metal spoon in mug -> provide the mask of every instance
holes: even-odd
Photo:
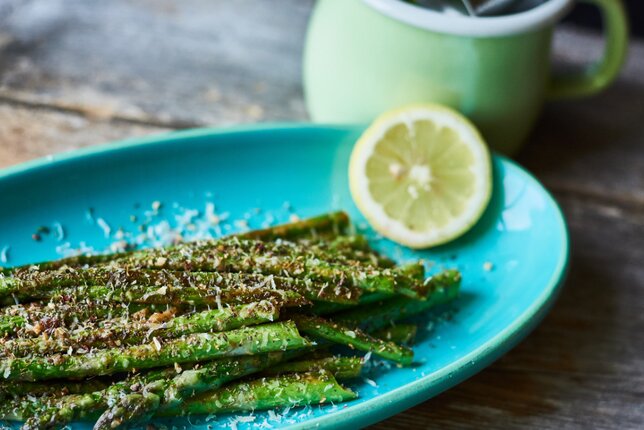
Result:
[[[501,13],[508,9],[512,5],[519,2],[516,0],[462,0],[463,3],[469,14],[473,16],[489,15],[493,15]]]
[[[441,13],[448,15],[459,15],[484,16],[499,15],[505,13],[516,13],[530,9],[537,6],[547,0],[405,0],[410,3]]]

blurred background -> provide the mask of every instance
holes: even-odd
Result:
[[[591,28],[595,28],[597,29],[601,27],[601,18],[596,8],[588,4],[580,3],[566,20],[568,22]],[[641,36],[644,35],[644,1],[640,0],[624,0],[629,13],[632,34]]]

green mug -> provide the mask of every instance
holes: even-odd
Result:
[[[309,23],[304,59],[304,85],[307,108],[313,121],[331,123],[368,123],[384,111],[410,103],[423,102],[438,102],[455,108],[473,120],[493,148],[508,155],[516,153],[534,125],[545,100],[591,95],[606,87],[616,76],[625,58],[628,40],[627,22],[621,0],[584,0],[599,7],[603,15],[606,43],[603,58],[574,75],[552,76],[550,72],[550,55],[554,25],[574,6],[575,0],[549,0],[527,11],[505,16],[480,18],[442,14],[398,0],[318,0]]]

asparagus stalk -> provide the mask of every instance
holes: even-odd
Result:
[[[300,306],[310,304],[308,300],[295,291],[274,289],[270,287],[257,288],[244,286],[222,290],[218,288],[209,289],[189,288],[176,289],[165,287],[158,288],[140,287],[125,289],[116,289],[106,286],[83,286],[78,288],[66,288],[55,291],[48,299],[56,303],[90,299],[99,303],[116,303],[181,306],[186,304],[203,307],[218,307],[222,305],[229,305],[246,304],[264,300],[269,300],[282,306]]]
[[[127,267],[128,272],[134,269],[164,269],[174,271],[184,271],[262,273],[321,282],[333,287],[343,286],[358,287],[370,291],[393,292],[400,285],[402,293],[415,297],[419,294],[412,287],[419,283],[417,278],[397,269],[374,267],[370,265],[344,265],[331,263],[307,252],[307,247],[287,242],[265,242],[233,238],[214,241],[205,241],[179,245],[173,248],[139,251],[121,256],[106,266],[109,270]],[[30,269],[18,269],[14,278],[4,278],[5,293],[19,289],[20,281],[14,280],[28,273]],[[84,278],[77,283],[86,283]]]
[[[161,403],[161,397],[153,392],[145,392],[141,393],[131,393],[117,400],[116,404],[107,409],[103,414],[99,416],[92,430],[126,428],[131,424],[141,419],[149,419],[151,415],[150,411],[156,411],[159,407]]]
[[[375,338],[367,334],[360,330],[345,326],[317,317],[302,315],[297,315],[294,318],[299,330],[306,334],[318,339],[323,339],[363,351],[371,351],[377,355],[404,365],[408,365],[412,363],[413,359],[413,352],[408,348],[397,345],[394,343]]]
[[[81,412],[77,417],[81,415],[85,408],[91,408],[90,404],[100,402],[106,405],[108,401],[120,392],[135,384],[139,384],[148,374],[135,374],[125,379],[113,383],[104,388],[100,388],[86,392],[76,393],[50,397],[41,396],[35,399],[28,393],[24,396],[15,398],[0,405],[0,419],[8,421],[28,421],[37,415],[41,418],[45,418],[44,413],[48,411],[64,410],[66,405]],[[49,427],[45,425],[50,419],[52,414],[47,414],[47,419],[43,420],[38,428],[55,428],[53,421]],[[53,383],[49,382],[20,382],[20,384],[46,386]],[[159,371],[149,371],[149,375],[158,375]],[[18,385],[14,380],[8,383]],[[63,411],[61,415],[67,415],[67,411]],[[171,377],[171,373],[167,372],[166,376]]]
[[[369,265],[374,267],[389,268],[394,267],[395,263],[391,260],[379,254],[370,247],[366,238],[361,235],[350,235],[348,236],[339,236],[329,241],[306,240],[295,243],[284,241],[277,239],[280,244],[287,245],[296,246],[299,251],[304,251],[306,256],[313,258],[318,258],[330,263],[352,266]]]
[[[399,269],[395,275],[393,275],[397,285],[396,290],[397,293],[416,299],[425,300],[433,287],[433,283],[424,280],[424,268],[423,264],[419,262],[406,265]],[[352,304],[335,303],[327,302],[319,302],[313,304],[312,313],[316,315],[327,315],[354,308]],[[379,302],[395,296],[393,293],[379,291],[363,294],[359,300],[359,304],[364,305]]]
[[[420,262],[407,264],[394,271],[394,277],[396,284],[396,293],[412,298],[424,300],[430,290],[430,286],[426,284],[424,275],[425,273],[424,265]]]
[[[279,317],[279,307],[268,301],[264,301],[241,306],[209,310],[175,317],[164,323],[148,322],[138,323],[129,321],[125,323],[118,320],[112,325],[108,325],[102,328],[96,328],[76,330],[64,336],[56,337],[19,338],[0,341],[0,345],[6,355],[14,357],[23,357],[33,354],[43,355],[47,354],[66,353],[73,351],[88,351],[92,348],[105,348],[139,344],[150,341],[153,336],[160,340],[165,340],[195,333],[220,332],[267,322],[276,321]]]
[[[339,303],[357,303],[361,290],[340,285],[330,288],[326,284],[307,282],[303,280],[271,275],[267,276],[239,273],[177,272],[162,270],[132,270],[125,268],[90,268],[86,269],[64,268],[63,269],[43,271],[31,269],[25,270],[17,270],[12,278],[0,278],[0,298],[4,292],[6,297],[17,297],[21,299],[47,299],[60,292],[62,288],[81,286],[102,286],[113,289],[139,289],[150,286],[149,291],[155,291],[163,287],[174,290],[182,291],[186,294],[208,294],[214,289],[225,290],[243,287],[254,288],[267,288],[295,291],[310,299],[329,301]]]
[[[0,418],[14,421],[27,420],[24,429],[61,428],[74,419],[96,418],[105,411],[112,411],[114,423],[119,425],[129,418],[136,418],[139,414],[144,415],[149,411],[154,412],[163,401],[167,405],[176,405],[179,396],[189,396],[218,387],[223,383],[260,370],[279,362],[290,354],[281,352],[241,357],[234,357],[212,361],[191,369],[183,370],[175,368],[167,368],[136,375],[108,387],[81,395],[68,395],[51,400],[43,399],[18,399],[0,407]]]
[[[345,234],[349,224],[349,216],[344,212],[340,211],[326,214],[294,222],[264,229],[251,231],[246,233],[238,234],[237,236],[249,239],[262,240],[266,241],[279,239],[294,240],[305,238],[330,238]]]
[[[102,390],[81,394],[68,395],[50,400],[41,398],[35,399],[29,397],[16,400],[0,406],[0,415],[4,420],[15,421],[26,421],[21,429],[26,430],[61,429],[72,420],[94,418],[101,412],[116,402],[126,393],[155,381],[174,377],[176,373],[175,368],[167,368],[153,371],[142,374],[136,374],[122,381],[116,382]]]
[[[30,303],[25,305],[14,305],[0,309],[0,335],[5,337],[20,336],[39,335],[43,332],[49,330],[53,330],[61,326],[74,323],[74,321],[83,320],[88,322],[95,321],[97,314],[111,313],[113,310],[115,315],[120,315],[122,309],[128,311],[127,307],[118,306],[115,310],[111,305],[109,308],[95,306],[95,304],[72,306],[65,304],[61,304],[57,306],[53,304]]]
[[[154,313],[163,313],[168,311],[168,307],[164,305],[154,305],[123,303],[99,303],[86,300],[79,303],[31,303],[24,305],[14,305],[0,310],[0,336],[11,337],[31,337],[40,335],[44,333],[51,335],[61,328],[67,331],[89,326],[93,328],[105,320],[112,320],[116,318],[128,320],[131,316],[142,317]],[[185,307],[175,305],[172,310],[177,311]]]
[[[138,369],[166,366],[176,363],[191,363],[223,357],[264,353],[274,351],[283,351],[306,347],[311,344],[300,335],[295,325],[291,322],[282,322],[249,327],[220,333],[199,333],[168,341],[163,344],[155,337],[151,343],[123,348],[115,348],[92,351],[83,355],[56,355],[50,356],[7,359],[0,362],[0,372],[7,380],[35,381],[59,378],[75,378],[99,375],[106,375]]]
[[[6,336],[11,335],[17,332],[23,328],[28,324],[27,320],[25,317],[18,315],[3,315],[0,319],[0,336]]]
[[[314,372],[289,374],[275,377],[257,379],[249,382],[240,382],[231,384],[220,389],[197,396],[176,407],[160,410],[157,416],[168,416],[202,414],[213,414],[260,410],[317,404],[341,402],[355,399],[357,395],[350,390],[339,385],[331,373],[324,370]]]
[[[292,243],[282,242],[261,242],[234,238],[211,242],[199,242],[177,246],[171,249],[161,249],[137,253],[117,260],[113,263],[131,268],[148,269],[162,269],[178,271],[232,272],[269,274],[321,282],[334,286],[343,285],[362,288],[368,291],[394,292],[398,278],[407,280],[406,274],[399,274],[395,269],[383,269],[365,265],[356,267],[328,263],[316,257],[307,256],[306,248]],[[416,280],[409,280],[410,285]]]
[[[334,321],[352,326],[358,326],[369,332],[384,328],[399,320],[422,313],[435,306],[447,303],[457,298],[460,290],[461,274],[455,270],[448,270],[429,278],[426,282],[431,292],[426,300],[412,300],[404,297],[394,298],[377,304],[378,313],[373,312],[374,305],[360,306],[353,309],[338,313],[333,315]]]
[[[403,345],[408,345],[412,343],[417,333],[417,325],[413,324],[397,324],[395,325],[377,330],[371,333],[373,336],[381,339]]]
[[[236,235],[242,238],[261,240],[273,240],[279,238],[293,240],[305,238],[328,238],[343,234],[348,227],[349,223],[348,215],[343,212],[334,212],[291,223],[276,226],[261,230],[257,230]],[[82,255],[64,258],[54,261],[40,263],[36,265],[44,270],[58,269],[65,266],[70,267],[77,267],[90,266],[110,262],[142,251],[133,251],[119,253],[92,255]],[[12,269],[2,269],[1,274],[10,274]],[[26,265],[18,268],[26,268],[32,265]]]
[[[318,378],[327,375],[334,381],[324,385],[324,390],[337,391],[336,397],[353,398],[332,377],[354,377],[360,373],[361,359],[353,357],[311,357],[287,363],[269,362],[269,355],[283,360],[310,347],[311,343],[299,335],[298,329],[325,344],[339,343],[409,365],[413,358],[412,351],[387,340],[406,341],[415,331],[413,324],[390,326],[392,322],[456,298],[460,283],[458,271],[444,272],[423,283],[424,269],[422,264],[394,268],[392,262],[372,251],[363,237],[324,235],[320,242],[310,228],[299,225],[291,233],[296,243],[279,238],[277,232],[250,234],[257,240],[241,237],[180,245],[174,248],[132,252],[98,260],[90,267],[45,271],[46,266],[11,270],[11,276],[0,278],[0,299],[50,300],[50,305],[17,306],[0,312],[0,330],[11,336],[68,331],[63,337],[0,340],[11,357],[0,361],[0,373],[6,377],[5,386],[14,388],[19,382],[96,376],[174,365],[190,368],[177,375],[174,369],[146,372],[115,383],[106,389],[89,392],[83,391],[60,397],[68,391],[42,388],[49,385],[32,381],[26,391],[43,394],[31,405],[16,403],[21,391],[4,391],[4,395],[14,407],[0,405],[0,416],[29,418],[27,428],[52,428],[76,419],[101,415],[96,428],[115,428],[144,421],[155,414],[224,412],[326,400],[313,380],[296,383],[297,378]],[[314,302],[315,313],[334,312],[333,321],[296,314],[291,321],[240,328],[236,327],[277,319],[277,309],[268,309],[256,323],[233,312],[246,307],[232,309],[221,306],[226,303],[241,304],[260,299],[281,300],[285,306]],[[130,322],[120,318],[137,309],[188,305],[218,308],[171,318],[159,326],[141,320]],[[75,307],[81,309],[93,300],[98,315],[88,327],[69,327]],[[225,382],[264,369],[265,374],[283,375],[262,380],[236,383],[220,388]],[[74,346],[86,346],[89,353],[73,355]],[[112,320],[100,307],[103,303],[118,316]],[[66,311],[54,314],[49,306],[59,306]],[[281,397],[289,388],[300,394]],[[354,327],[360,327],[382,338],[373,337]],[[27,351],[50,355],[28,357]],[[231,329],[221,333],[203,333]]]
[[[0,383],[0,401],[10,398],[19,398],[27,395],[32,396],[60,397],[72,394],[84,394],[104,389],[110,384],[98,378],[81,382],[74,381],[52,382],[22,382],[18,383],[14,382],[4,382]]]
[[[324,248],[332,251],[330,261],[342,263],[350,265],[358,263],[365,263],[376,267],[387,268],[395,267],[395,262],[373,250],[370,246],[365,236],[356,234],[348,236],[340,236],[329,242],[319,242],[311,245],[311,248],[323,255]]]
[[[64,267],[81,267],[110,262],[122,256],[131,254],[137,251],[128,251],[124,252],[107,254],[86,254],[62,258],[57,260],[42,262],[35,264],[30,264],[14,267],[4,274],[11,274],[18,269],[27,269],[31,267],[37,267],[42,270],[52,270]]]
[[[289,373],[299,373],[323,370],[329,371],[337,379],[350,379],[359,377],[364,363],[362,359],[358,357],[330,356],[328,357],[284,362],[271,367],[262,372],[262,376],[272,376]]]
[[[281,361],[285,353],[278,352],[267,354],[216,360],[208,363],[199,368],[185,371],[171,379],[161,379],[150,383],[137,392],[122,395],[120,399],[100,416],[96,422],[93,430],[108,429],[116,429],[124,426],[147,421],[156,411],[159,407],[170,408],[179,406],[185,399],[205,391],[217,389],[225,383],[264,369]]]
[[[320,316],[324,316],[336,313],[342,311],[355,308],[355,305],[325,302],[315,302],[311,308],[311,313]],[[364,294],[360,297],[359,304],[364,305],[380,302],[396,296],[396,294],[375,292],[376,293],[368,293]]]
[[[82,396],[70,395],[45,404],[42,399],[13,402],[1,409],[2,419],[27,420],[26,428],[59,428],[75,419],[94,417],[103,411],[94,428],[117,428],[125,424],[133,424],[146,419],[160,407],[162,411],[181,409],[182,401],[197,394],[215,389],[227,382],[263,369],[271,375],[294,372],[327,370],[339,378],[353,378],[359,375],[363,361],[356,357],[326,357],[319,359],[290,362],[280,368],[279,362],[293,353],[274,352],[267,354],[216,360],[190,370],[185,370],[171,378],[174,369],[157,371],[142,376],[138,375],[123,382],[118,382],[108,388]],[[325,390],[330,390],[326,384]]]

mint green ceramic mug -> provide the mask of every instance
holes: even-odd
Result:
[[[574,4],[576,0],[550,0],[528,11],[500,17],[474,18],[463,16],[447,16],[397,0],[318,0],[309,25],[304,60],[304,83],[307,106],[312,119],[317,122],[338,123],[368,123],[384,111],[410,103],[428,101],[446,104],[463,112],[477,124],[489,143],[496,149],[507,154],[514,154],[528,135],[536,120],[545,100],[591,95],[606,87],[616,76],[624,60],[627,46],[627,24],[621,0],[584,0],[600,8],[604,21],[606,44],[603,58],[576,75],[552,76],[550,72],[550,56],[553,27]]]

